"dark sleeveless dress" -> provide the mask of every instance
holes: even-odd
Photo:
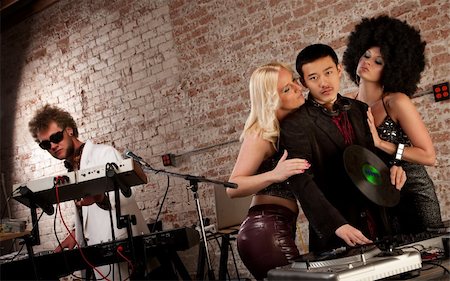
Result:
[[[390,210],[392,225],[394,233],[417,233],[425,231],[429,228],[443,227],[439,204],[435,191],[434,184],[423,165],[402,161],[401,165],[406,172],[407,180],[401,191],[401,198],[399,204]],[[393,121],[388,114],[383,122],[377,129],[380,139],[397,144],[402,142],[406,146],[411,146],[411,142],[400,126]],[[385,153],[383,158],[392,160],[392,156]]]

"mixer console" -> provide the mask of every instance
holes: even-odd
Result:
[[[416,249],[419,244],[421,249],[432,247],[444,249],[443,240],[448,241],[448,234],[427,232],[423,233],[407,235],[400,235],[394,236],[378,241],[374,245],[351,248],[342,247],[335,250],[317,255],[313,253],[308,253],[290,265],[274,269],[269,271],[267,280],[372,280],[376,280],[407,273],[414,275],[419,275],[422,267],[422,260],[421,253]]]

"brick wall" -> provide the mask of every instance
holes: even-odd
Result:
[[[435,182],[444,219],[450,219],[450,189],[449,101],[435,103],[430,91],[432,85],[449,80],[450,66],[448,1],[417,0],[413,1],[302,1],[275,0],[257,1],[119,0],[109,1],[77,1],[61,0],[54,5],[2,33],[1,134],[1,171],[5,177],[6,186],[53,175],[64,171],[63,165],[38,147],[28,133],[27,123],[36,109],[47,103],[56,104],[72,113],[80,128],[80,139],[112,144],[120,151],[129,149],[140,155],[155,168],[163,169],[160,156],[165,153],[175,153],[177,165],[170,171],[199,175],[218,180],[228,180],[239,149],[238,138],[248,113],[249,103],[247,89],[250,75],[255,67],[275,59],[293,63],[299,50],[310,43],[323,42],[333,46],[341,58],[345,47],[346,37],[359,19],[384,13],[407,21],[420,29],[426,44],[427,63],[415,102],[435,142],[439,165],[427,168]],[[197,224],[197,215],[191,192],[185,188],[187,182],[178,178],[170,178],[170,189],[161,215],[166,229]],[[145,219],[155,219],[167,184],[167,178],[162,175],[148,174],[149,184],[134,189]],[[53,218],[44,214],[39,223],[42,243],[36,250],[53,249],[56,244],[53,232]],[[199,193],[204,216],[215,222],[214,194],[213,185],[200,184]],[[197,248],[193,248],[182,255],[190,273],[196,270]],[[13,217],[29,219],[27,208],[12,201]],[[213,265],[217,271],[219,250],[215,243],[210,243]],[[355,86],[345,77],[342,85],[343,93],[355,91]],[[239,262],[240,277],[250,277],[245,267]],[[64,206],[65,219],[70,221],[72,212]],[[60,238],[66,235],[59,223],[57,229]],[[306,220],[301,216],[301,230],[306,231]],[[236,276],[231,263],[230,274]]]

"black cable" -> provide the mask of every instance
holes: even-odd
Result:
[[[53,229],[55,236],[56,239],[58,243],[58,245],[61,249],[62,252],[63,250],[63,249],[60,241],[57,234],[56,227],[56,222],[58,211],[58,205],[55,209],[55,213],[53,223]],[[57,184],[61,184],[55,178],[52,190],[53,189],[54,189],[56,193],[56,190]],[[60,202],[57,202],[57,204],[60,204]]]
[[[167,186],[164,194],[163,199],[160,206],[158,213],[156,217],[155,223],[153,225],[151,233],[155,232],[158,220],[162,210],[162,208],[166,199],[166,195],[167,196],[170,184],[170,179],[168,175],[167,176]]]
[[[108,209],[110,220],[111,233],[112,237],[112,241],[115,241],[115,231],[114,227],[112,211],[112,207]],[[114,265],[109,264],[109,270],[107,275],[105,276],[108,277],[111,273],[112,270],[113,277],[114,279],[114,268],[111,267]],[[105,196],[107,197],[109,203],[110,201],[111,203],[110,199],[109,192],[105,192]],[[120,263],[117,263],[119,268],[120,271],[120,269]],[[107,177],[106,179],[107,183],[109,182],[108,180],[109,178]],[[106,279],[102,278],[98,280],[104,280]],[[92,273],[95,275],[95,272]],[[120,272],[119,271],[119,276],[120,274]],[[120,194],[119,195],[120,197]]]
[[[29,232],[33,233],[34,228],[37,226],[39,221],[44,213],[43,211],[42,211],[39,217],[36,221],[32,227],[31,231]],[[20,250],[18,251],[16,255],[9,260],[10,262],[14,260],[20,253],[23,249],[24,245],[23,243],[22,246]],[[13,245],[14,244],[17,238],[16,237],[13,241]],[[11,246],[11,248],[10,251],[12,248]]]
[[[107,274],[106,273],[105,277],[109,277],[109,274],[110,276],[112,270],[113,264],[109,264],[108,267],[109,265],[109,270]],[[108,280],[102,277],[99,279],[95,279],[99,281],[102,280]],[[95,275],[95,271],[93,271],[94,277]],[[114,272],[112,273],[114,274]],[[114,279],[114,275],[113,276]]]
[[[53,223],[53,229],[55,237],[58,243],[58,245],[61,249],[61,252],[64,259],[64,262],[66,266],[66,268],[69,268],[66,256],[64,253],[64,250],[57,234],[56,226],[56,222],[58,213],[58,207],[55,208],[55,213]],[[69,274],[75,278],[83,280],[88,280],[85,278],[80,277],[82,276],[76,276],[74,273]],[[56,190],[56,184],[58,184],[59,183],[55,182],[53,188],[54,189]],[[57,203],[60,204],[60,202]]]
[[[109,211],[110,223],[111,231],[112,241],[115,241],[115,232],[114,225],[113,221],[112,208],[109,208],[108,213]],[[105,196],[106,196],[109,202],[111,202],[110,199],[109,192],[105,192]],[[109,182],[108,179],[109,178],[105,178],[107,179],[107,183]],[[116,207],[117,209],[117,206]]]
[[[58,243],[58,245],[61,249],[61,252],[64,259],[64,263],[66,264],[66,268],[69,268],[68,265],[67,259],[65,254],[64,253],[64,249],[62,249],[62,245],[58,237],[56,229],[56,221],[58,212],[58,208],[55,208],[55,213],[53,223],[53,229],[55,237]],[[87,280],[87,279],[80,276],[78,276],[73,273],[69,274],[74,278],[82,280]]]
[[[112,183],[115,191],[119,187],[114,185],[116,185],[116,181],[115,177],[116,175],[116,171],[118,168],[117,164],[113,162],[109,162],[105,164],[106,175],[106,186],[110,183]],[[113,220],[112,215],[112,204],[110,209],[109,207],[110,225],[111,229],[112,241],[115,241],[115,232]],[[112,270],[112,278],[114,278],[115,274],[115,268],[114,264],[110,264],[109,266],[109,270],[107,277],[111,274],[111,268]],[[119,276],[119,280],[122,280],[122,275],[120,266],[120,262],[117,263],[117,267]],[[119,196],[119,198],[114,198],[116,203],[117,201],[120,205],[120,192],[115,192],[115,196]],[[120,217],[116,217],[117,221],[117,226],[119,229],[120,221]],[[111,204],[110,198],[108,193],[106,192],[108,200]],[[118,208],[117,204],[115,205],[116,213]],[[104,278],[100,279],[98,280],[104,280],[102,279]]]
[[[10,259],[9,260],[8,262],[12,262],[21,252],[23,249],[25,244],[22,244],[21,247],[17,253]],[[14,238],[12,245],[9,251],[9,253],[12,249],[13,245],[14,245],[17,238]]]
[[[62,250],[63,250],[62,247],[61,243],[58,237],[56,229],[56,221],[58,212],[58,208],[54,208],[56,209],[55,211],[53,223],[53,229],[55,236],[56,239],[58,243],[58,245],[61,249]]]
[[[108,186],[108,184],[113,183],[114,185],[114,181],[112,178],[113,174],[108,174],[112,172],[110,171],[115,171],[114,168],[118,170],[118,166],[114,162],[112,163],[106,163],[105,166],[106,175],[105,181],[105,185]],[[115,241],[115,231],[114,227],[112,211],[112,206],[110,202],[110,208],[108,208],[109,215],[110,219],[110,225],[111,229],[112,241]],[[114,264],[109,264],[109,268],[108,272],[105,276],[105,277],[109,277],[112,272],[113,279],[114,277]],[[110,201],[111,203],[110,199],[109,192],[104,192],[104,194],[107,198],[109,203]],[[103,278],[97,279],[100,280],[106,280],[106,279],[102,277]],[[95,278],[95,271],[92,272]],[[120,270],[120,266],[118,262],[118,266]],[[120,271],[119,274],[120,276]]]
[[[440,267],[444,269],[444,275],[446,274],[450,274],[450,273],[449,269],[448,269],[442,265],[441,264],[429,261],[424,261],[422,262],[430,265],[431,265]]]

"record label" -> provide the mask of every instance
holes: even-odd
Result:
[[[367,163],[365,163],[362,167],[362,172],[366,180],[371,184],[376,186],[380,186],[382,183],[382,178],[380,173],[376,168],[371,165]]]

